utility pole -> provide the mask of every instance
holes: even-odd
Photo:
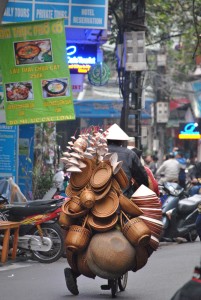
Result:
[[[162,163],[165,152],[166,146],[166,125],[168,121],[169,115],[169,91],[167,95],[167,92],[165,88],[166,78],[165,79],[166,71],[166,52],[165,50],[162,46],[161,48],[157,55],[157,73],[154,79],[154,88],[156,97],[156,101],[154,104],[154,113],[155,117],[154,124],[154,139],[157,143],[157,147],[158,151],[157,152],[159,165]]]
[[[125,0],[123,3],[123,46],[120,52],[124,60],[124,62],[119,71],[121,75],[121,80],[120,84],[123,97],[123,107],[122,109],[120,126],[130,137],[134,137],[135,141],[135,147],[142,149],[141,140],[141,116],[142,100],[143,78],[143,72],[146,68],[145,39],[145,0],[138,1],[132,0]],[[134,126],[130,126],[130,122],[134,117]]]

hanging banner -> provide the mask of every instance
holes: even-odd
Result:
[[[46,1],[42,0],[9,0],[4,13],[3,18],[3,23],[9,22],[21,22],[36,21],[40,20],[58,18],[65,18],[65,26],[71,28],[80,28],[107,29],[108,13],[108,0],[50,0]]]
[[[2,71],[4,96],[4,105],[6,113],[6,125],[18,125],[34,123],[39,123],[56,121],[75,120],[69,69],[68,69],[66,53],[66,39],[63,19],[52,20],[0,25],[0,63]]]

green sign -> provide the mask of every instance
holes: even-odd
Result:
[[[0,25],[0,65],[2,70],[4,97],[4,105],[6,113],[6,125],[17,125],[33,123],[39,123],[55,121],[74,120],[75,118],[70,79],[70,75],[67,63],[66,48],[66,39],[63,19],[54,19],[52,20]]]
[[[102,86],[106,84],[107,84],[108,81],[110,77],[110,70],[106,63],[98,63],[94,65],[93,65],[88,73],[88,77],[89,81],[92,85],[98,86]]]

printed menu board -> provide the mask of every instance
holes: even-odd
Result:
[[[74,120],[75,118],[71,85],[66,53],[66,39],[63,19],[52,19],[54,20],[29,22],[23,23],[13,23],[0,26],[0,63],[2,71],[4,98],[4,105],[6,113],[6,125],[16,125],[57,121]]]

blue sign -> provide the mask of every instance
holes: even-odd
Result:
[[[77,118],[120,118],[121,114],[122,104],[123,106],[123,101],[121,100],[84,100],[80,101],[78,100],[74,100],[74,104],[75,112]]]
[[[21,22],[25,22],[37,20],[44,20],[56,18],[64,18],[66,27],[75,28],[107,29],[108,9],[108,0],[64,0],[50,0],[46,1],[42,0],[21,0],[17,1],[13,0],[9,0],[5,10],[4,17],[3,15],[2,23]]]
[[[189,122],[191,123],[184,124],[180,124],[180,128],[179,139],[199,139],[201,138],[200,127],[199,129],[199,124],[195,122]]]
[[[2,123],[0,125],[0,178],[7,178],[12,177],[17,184],[18,180],[18,149],[17,145],[18,137],[18,127],[16,126],[7,126],[6,124]]]
[[[195,117],[197,118],[201,118],[201,81],[196,81],[191,83],[192,87],[192,89],[194,93],[191,99],[191,103]]]
[[[68,65],[71,74],[83,74],[88,73],[92,65],[96,64],[97,58],[97,45],[91,44],[67,44],[67,49],[66,47],[67,55]]]
[[[19,128],[19,177],[18,184],[22,192],[25,196],[27,199],[31,200],[32,198],[32,176],[33,172],[34,150],[34,131],[35,125],[33,124],[30,124],[26,125],[20,125]]]

